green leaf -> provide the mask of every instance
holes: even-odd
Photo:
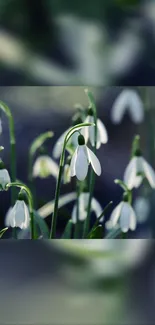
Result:
[[[0,231],[0,238],[2,238],[3,234],[8,230],[8,227],[5,228]]]
[[[88,237],[88,239],[102,239],[103,237],[103,229],[102,225],[97,226],[93,231],[92,231]]]
[[[72,235],[72,232],[73,224],[72,220],[69,220],[66,226],[63,234],[61,238],[64,239],[70,239]]]
[[[96,220],[96,221],[93,226],[90,232],[87,237],[88,238],[89,238],[94,230],[98,225],[100,221],[100,219],[104,216],[106,212],[113,203],[113,201],[110,201],[106,206],[101,214]]]
[[[0,146],[0,151],[4,150],[4,147],[2,146]]]
[[[37,211],[34,210],[34,219],[36,224],[39,228],[41,233],[42,236],[43,234],[43,238],[47,238],[48,239],[50,234],[49,229],[45,221],[43,221],[45,220],[41,218]]]
[[[30,149],[30,154],[33,156],[37,150],[41,147],[46,140],[53,137],[54,133],[51,131],[47,131],[49,132],[46,132],[38,136],[32,143]]]
[[[0,107],[7,116],[10,117],[11,116],[11,112],[9,108],[4,102],[0,101]]]
[[[49,202],[42,207],[38,210],[38,214],[43,218],[45,218],[51,214],[53,213],[54,209],[55,200],[54,200],[50,202]],[[73,192],[69,193],[65,195],[60,196],[59,199],[59,203],[58,207],[60,208],[69,203],[75,200],[76,200],[76,192]]]

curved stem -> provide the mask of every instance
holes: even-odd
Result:
[[[27,193],[29,206],[30,214],[30,219],[31,223],[30,221],[31,231],[31,239],[35,239],[34,225],[34,221],[33,204],[33,199],[30,189],[24,184],[16,182],[14,182],[7,184],[7,186],[8,188],[13,187],[17,187],[23,190]]]
[[[56,228],[58,209],[58,205],[60,193],[61,182],[63,171],[64,164],[65,158],[65,151],[67,143],[72,135],[79,129],[80,129],[86,126],[91,126],[94,124],[90,123],[81,123],[71,128],[67,133],[64,140],[62,151],[60,159],[59,168],[59,172],[56,186],[55,197],[55,201],[54,210],[52,218],[50,235],[50,239],[56,238],[55,237]]]

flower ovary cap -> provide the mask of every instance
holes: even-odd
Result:
[[[84,135],[79,135],[78,138],[78,144],[81,145],[85,145],[85,140],[83,136]]]
[[[20,201],[24,201],[27,205],[27,195],[25,191],[26,190],[21,190],[18,195],[18,200]]]
[[[129,197],[128,199],[128,193],[126,191],[123,195],[123,200],[124,202],[128,202]]]
[[[89,109],[88,107],[88,112],[86,113],[90,116],[93,116],[94,115],[93,110],[91,107]]]
[[[134,153],[134,156],[139,157],[143,156],[142,155],[142,152],[140,148],[137,148]]]
[[[5,169],[5,165],[3,161],[1,159],[0,162],[0,170],[1,170]]]
[[[47,148],[46,150],[45,146],[42,145],[39,149],[39,153],[41,156],[47,154]]]

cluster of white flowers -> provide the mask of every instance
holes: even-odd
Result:
[[[89,107],[87,114],[83,120],[83,124],[92,124],[80,128],[74,131],[70,137],[66,148],[69,153],[68,160],[64,168],[64,184],[70,182],[71,178],[76,176],[79,181],[84,181],[87,176],[90,164],[95,173],[99,176],[101,175],[101,165],[96,155],[96,149],[100,148],[102,144],[108,143],[108,133],[105,126],[101,120],[95,117],[93,109]],[[128,195],[134,188],[138,188],[146,177],[151,187],[155,190],[155,172],[142,155],[138,147],[125,170],[123,180],[126,190],[123,196],[123,200],[116,206],[112,212],[108,222],[106,222],[106,229],[108,230],[120,228],[124,233],[130,230],[135,231],[136,225],[139,221],[136,215],[135,210],[132,206]],[[113,123],[117,124],[121,122],[126,112],[128,112],[133,122],[140,123],[144,120],[144,109],[142,101],[139,96],[134,90],[128,89],[124,89],[115,100],[111,112],[111,118]],[[28,228],[30,224],[30,216],[29,209],[20,193],[18,199],[13,207],[7,212],[5,223],[7,227],[18,227],[22,229]],[[52,175],[56,179],[58,179],[59,171],[59,166],[50,156],[43,154],[36,158],[33,166],[32,177],[46,178]],[[72,213],[72,220],[73,224],[77,224],[77,213],[79,217],[79,221],[84,221],[87,217],[87,210],[89,202],[89,197],[90,193],[86,192],[81,192],[78,199],[78,214],[77,211],[77,203],[75,203]],[[56,142],[53,149],[53,155],[54,159],[60,158],[64,142],[70,129],[67,129]],[[0,162],[0,190],[5,190],[7,184],[11,182],[9,173]],[[94,212],[97,218],[101,215],[103,210],[99,202],[93,196],[91,203],[91,212]],[[0,120],[0,134],[2,131],[1,118]],[[93,151],[88,147],[89,143],[93,147]],[[104,217],[101,217],[100,222],[104,222]]]

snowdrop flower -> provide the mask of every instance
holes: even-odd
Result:
[[[23,200],[18,199],[15,204],[13,208],[10,208],[6,216],[5,223],[6,226],[9,227],[13,227],[11,228],[18,227],[22,229],[25,229],[29,227],[30,219],[29,211],[27,206]]]
[[[55,144],[53,150],[53,157],[56,159],[58,159],[61,155],[63,145],[65,137],[70,129],[70,128],[66,130],[59,138]],[[68,144],[72,144],[74,148],[76,148],[78,144],[78,138],[79,132],[74,132],[70,139],[69,138]]]
[[[120,123],[126,111],[128,111],[133,122],[137,123],[137,124],[142,122],[144,118],[144,109],[143,104],[138,94],[133,90],[129,89],[126,89],[122,91],[115,101],[112,108],[111,117],[113,123],[118,124]]]
[[[59,168],[57,164],[47,155],[41,155],[41,156],[37,158],[34,164],[33,169],[33,177],[47,178],[48,177],[51,175],[55,177],[56,179],[58,176]]]
[[[100,119],[97,119],[97,149],[99,149],[102,143],[105,144],[108,142],[108,136],[107,131],[104,125]],[[90,141],[92,146],[95,146],[95,126],[84,127],[81,133],[84,136],[85,140],[86,144],[87,143],[89,139]],[[84,122],[85,123],[94,123],[94,118],[92,109],[90,108],[88,112],[88,115]]]
[[[137,217],[137,222],[142,223],[146,221],[148,217],[150,210],[150,206],[149,201],[148,199],[141,196],[140,196],[138,197],[137,197],[134,203],[134,209],[136,213]]]
[[[79,197],[79,219],[80,221],[84,221],[87,217],[87,212],[89,197],[89,193],[81,193]],[[92,198],[91,209],[91,211],[95,213],[97,219],[100,216],[103,210],[99,202],[94,198]],[[77,204],[75,204],[73,208],[72,215],[72,220],[74,224],[77,222]],[[103,216],[100,220],[100,222],[103,222],[104,218]]]
[[[134,188],[138,188],[140,186],[142,182],[144,177],[146,177],[151,187],[155,189],[155,172],[148,162],[142,157],[140,151],[138,152],[137,150],[137,153],[131,160],[126,168],[124,175],[124,182],[130,190]]]
[[[8,172],[5,168],[4,163],[3,164],[2,160],[0,160],[0,190],[5,190],[6,185],[11,182],[11,180]]]
[[[90,163],[95,173],[99,176],[101,175],[101,166],[99,161],[95,154],[85,145],[85,140],[83,136],[79,134],[78,139],[78,146],[73,154],[70,166],[70,171],[71,177],[76,176],[81,181],[82,181],[86,178],[88,171],[88,167]]]
[[[125,233],[130,229],[134,231],[136,228],[136,215],[133,208],[131,206],[126,200],[125,198],[124,201],[120,202],[117,206],[113,211],[110,217],[109,224],[111,228],[116,228],[116,227],[119,221],[119,224],[122,231],[123,232]]]

